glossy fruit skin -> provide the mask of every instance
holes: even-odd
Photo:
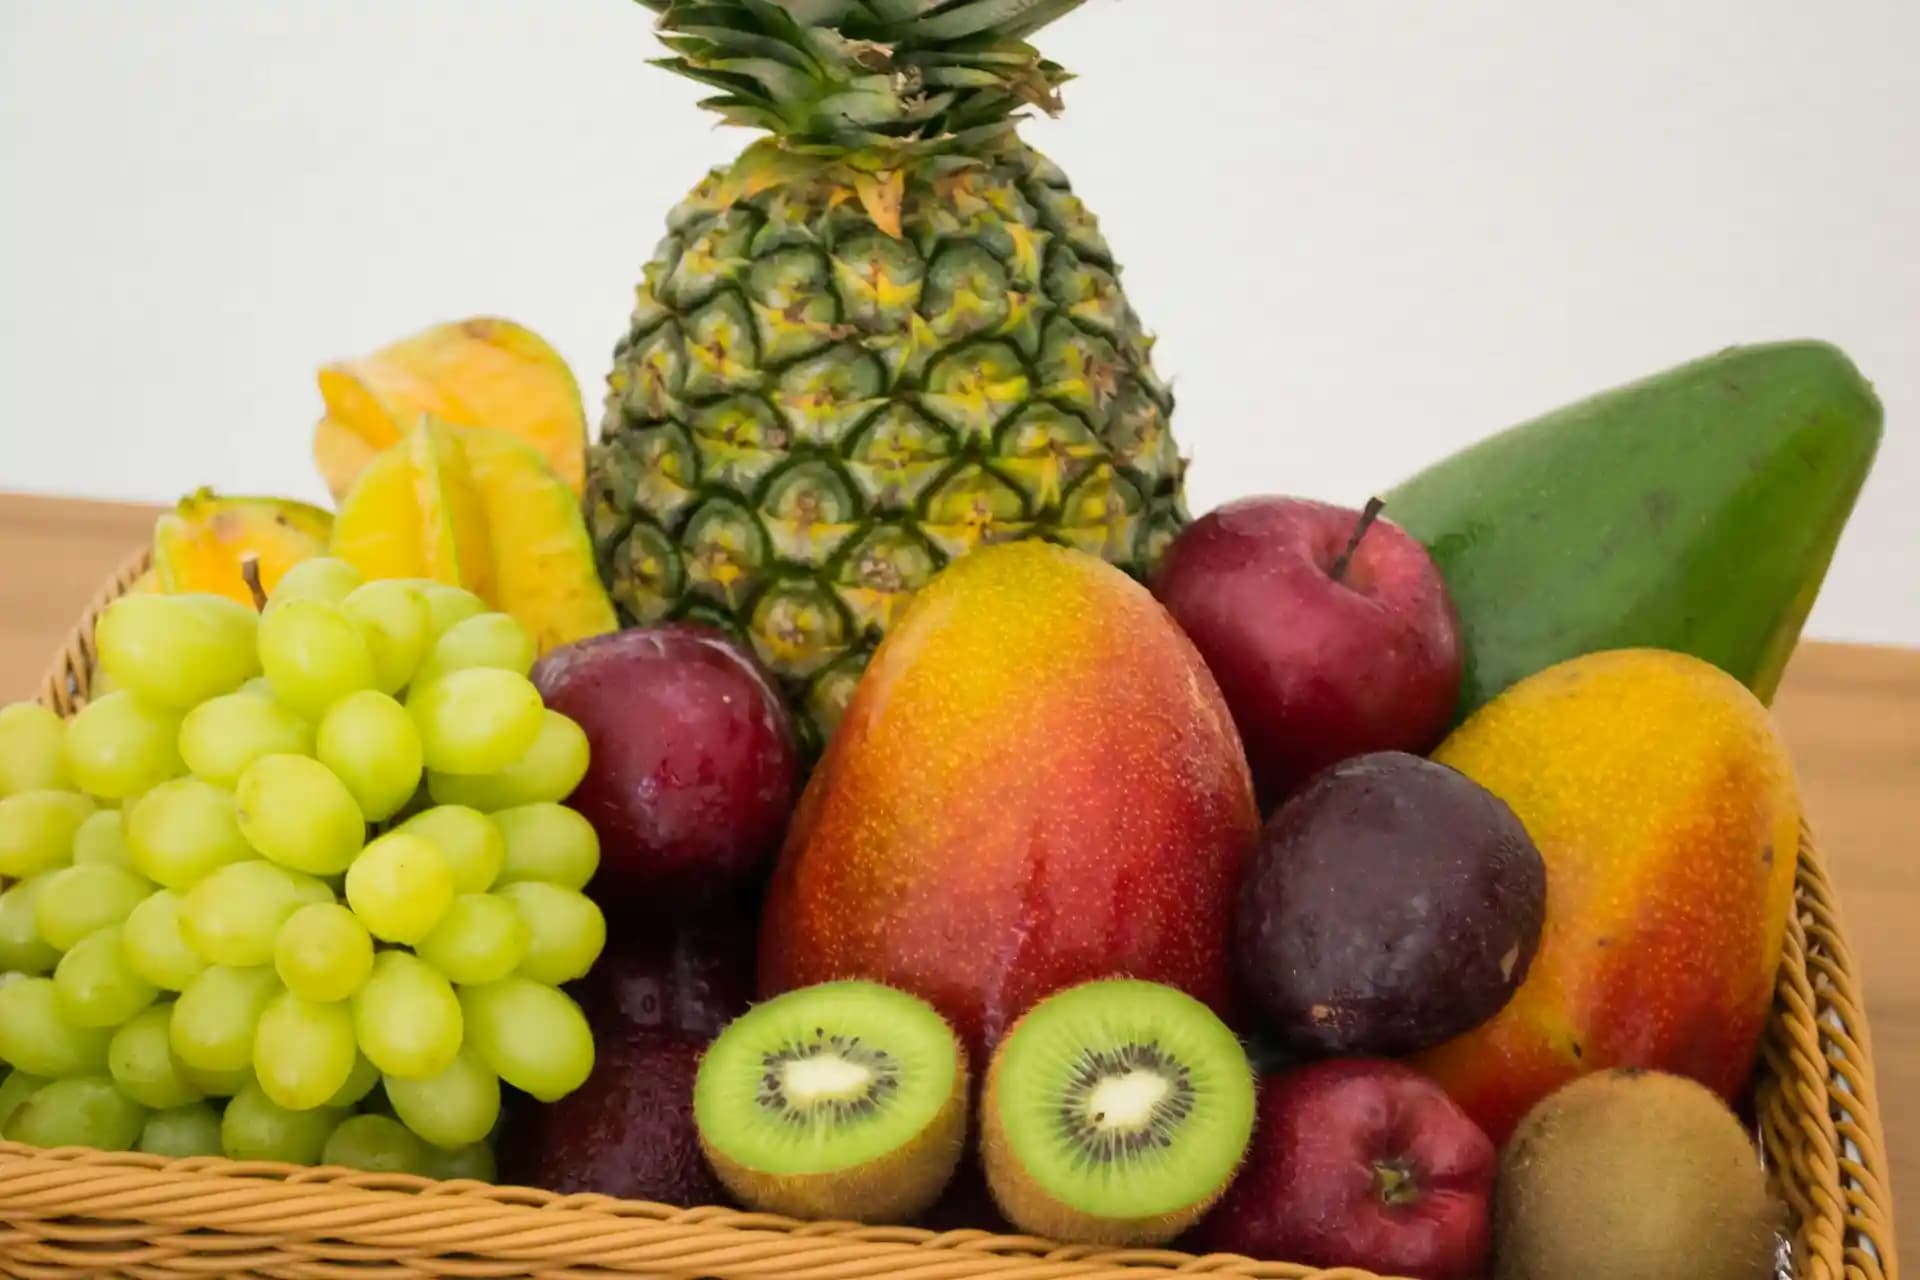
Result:
[[[1250,1006],[1268,1032],[1288,1049],[1315,1056],[1363,1054],[1397,1056],[1432,1046],[1475,1027],[1499,1010],[1523,982],[1537,947],[1546,905],[1546,866],[1523,825],[1506,804],[1458,771],[1406,753],[1384,752],[1358,757],[1320,772],[1269,820],[1243,880],[1235,926],[1237,972]]]
[[[1496,1147],[1436,1083],[1402,1064],[1382,1059],[1350,1058],[1317,1063],[1261,1081],[1254,1145],[1236,1182],[1185,1243],[1193,1249],[1324,1267],[1349,1267],[1416,1280],[1470,1280],[1483,1274],[1490,1244],[1490,1209],[1497,1171]]]
[[[610,935],[608,947],[589,975],[567,988],[585,1011],[594,1032],[595,1064],[581,1088],[549,1105],[518,1097],[511,1105],[499,1149],[503,1173],[510,1179],[564,1193],[587,1191],[685,1206],[732,1202],[703,1156],[693,1115],[692,1092],[701,1052],[725,1024],[746,1011],[753,992],[754,924],[752,915],[729,904],[721,909],[682,914],[681,918],[642,917]]]
[[[753,997],[756,937],[755,918],[745,907],[728,904],[669,920],[649,917],[610,934],[606,949],[586,977],[568,986],[597,1032],[621,1027],[634,1032],[687,1036],[705,1042],[746,1011]]]
[[[1361,511],[1281,496],[1231,502],[1199,519],[1175,539],[1152,579],[1153,590],[1199,649],[1225,696],[1245,745],[1263,810],[1269,813],[1315,771],[1369,751],[1427,752],[1446,734],[1458,695],[1463,660],[1452,599],[1425,549],[1385,516],[1370,525],[1337,580],[1331,575],[1362,519]]]
[[[1582,653],[1649,646],[1688,653],[1720,666],[1770,702],[1880,444],[1884,414],[1874,390],[1844,353],[1823,342],[1800,341],[1732,348],[1593,396],[1484,440],[1405,481],[1385,495],[1388,512],[1431,550],[1461,615],[1467,658],[1457,718],[1461,719],[1520,679]]]
[[[1456,730],[1434,755],[1506,800],[1534,838],[1547,868],[1547,909],[1540,945],[1527,979],[1506,1006],[1485,1024],[1416,1058],[1496,1141],[1503,1142],[1532,1105],[1578,1076],[1608,1067],[1638,1067],[1691,1077],[1733,1103],[1749,1080],[1772,999],[1792,895],[1801,810],[1790,754],[1765,708],[1740,682],[1700,659],[1655,649],[1599,653],[1557,665],[1514,686]]]
[[[693,1115],[692,1090],[704,1044],[696,1039],[668,1034],[625,1031],[596,1036],[594,1067],[586,1082],[569,1095],[542,1106],[520,1098],[513,1108],[499,1148],[502,1180],[565,1194],[588,1192],[686,1207],[731,1203],[702,1154]]]
[[[929,1001],[952,1023],[974,1061],[983,1062],[1014,1020],[1045,995],[1073,983],[1119,973],[1180,987],[1235,1022],[1227,942],[1233,897],[1258,825],[1250,781],[1230,715],[1196,651],[1145,589],[1116,569],[1078,552],[1036,542],[1000,545],[964,556],[924,589],[878,651],[807,788],[768,894],[761,933],[759,984],[763,996],[835,978],[863,978],[898,986]]]
[[[800,774],[796,739],[789,713],[770,681],[750,656],[718,631],[693,623],[599,636],[552,652],[536,663],[531,676],[549,706],[572,719],[588,736],[592,763],[568,802],[591,822],[602,840],[601,865],[589,892],[611,911],[642,905],[652,908],[712,898],[753,881],[773,858],[791,813]]]

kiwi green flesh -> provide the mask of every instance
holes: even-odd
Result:
[[[960,1067],[958,1045],[949,1027],[930,1006],[902,992],[872,983],[842,982],[801,989],[757,1005],[728,1026],[705,1053],[694,1088],[695,1121],[708,1145],[739,1167],[773,1176],[839,1172],[881,1159],[921,1136],[951,1099]]]
[[[1255,1105],[1252,1071],[1238,1039],[1206,1006],[1172,987],[1115,979],[1076,987],[1042,1002],[1017,1025],[999,1050],[992,1095],[997,1130],[1011,1156],[1034,1186],[1056,1202],[1093,1219],[1132,1220],[1169,1216],[1211,1199],[1232,1179],[1250,1141]]]

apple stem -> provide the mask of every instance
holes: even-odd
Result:
[[[261,579],[258,556],[251,554],[243,556],[240,565],[241,575],[248,588],[253,600],[256,611],[263,611],[266,605],[268,598]]]
[[[1374,1164],[1376,1183],[1382,1202],[1393,1207],[1414,1202],[1419,1196],[1420,1188],[1412,1170],[1406,1164],[1396,1161],[1381,1161]]]
[[[1329,571],[1329,575],[1336,583],[1342,580],[1353,557],[1365,536],[1383,511],[1386,503],[1376,496],[1368,501],[1346,546]]]

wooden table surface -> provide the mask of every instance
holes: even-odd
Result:
[[[1920,1195],[1920,812],[1920,651],[1808,642],[1796,657],[1776,705],[1801,773],[1809,813],[1830,858],[1866,990],[1883,1115],[1888,1134],[1896,1194]],[[0,494],[0,702],[29,696],[87,600],[125,559],[146,542],[154,516],[153,508]],[[1900,1231],[1902,1255],[1920,1267],[1920,1219],[1909,1214]]]

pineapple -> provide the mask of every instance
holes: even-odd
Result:
[[[731,166],[709,174],[671,215],[611,370],[600,439],[591,451],[585,505],[601,573],[627,624],[686,618],[718,624],[745,638],[782,683],[816,745],[829,736],[873,649],[914,593],[953,558],[990,542],[1039,537],[1087,551],[1141,578],[1186,519],[1182,460],[1169,429],[1174,398],[1152,368],[1151,344],[1122,291],[1114,255],[1062,172],[1015,135],[1025,108],[1056,112],[1066,74],[1024,41],[1083,0],[640,0],[657,11],[669,68],[721,90],[704,104],[729,123],[765,131]]]

